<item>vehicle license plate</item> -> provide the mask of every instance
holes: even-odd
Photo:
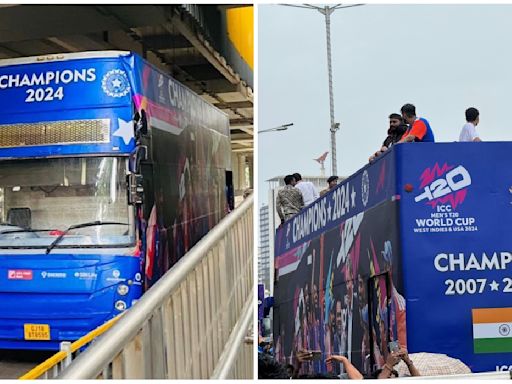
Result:
[[[48,324],[24,324],[24,336],[25,340],[50,340],[50,328]]]

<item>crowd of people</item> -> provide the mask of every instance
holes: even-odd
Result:
[[[321,351],[300,351],[295,354],[294,364],[283,365],[275,360],[272,354],[272,349],[269,342],[260,341],[258,356],[258,379],[352,379],[356,380],[367,379],[381,379],[396,378],[400,376],[420,376],[420,373],[409,356],[407,350],[402,347],[397,350],[388,352],[385,364],[368,375],[363,375],[350,361],[346,356],[336,355],[331,355],[324,360],[327,365],[341,363],[344,368],[344,372],[338,375],[330,373],[301,374],[301,368],[303,363],[317,360],[322,357]],[[400,375],[395,367],[402,362],[407,367],[408,373]]]
[[[388,134],[383,143],[381,148],[372,155],[368,160],[371,162],[388,150],[393,145],[402,142],[434,142],[435,139],[433,131],[427,119],[416,116],[416,107],[412,104],[404,104],[401,109],[401,115],[397,113],[393,113],[389,115],[389,125]],[[459,135],[459,142],[477,142],[481,141],[475,127],[479,124],[479,110],[473,107],[469,107],[465,112],[466,121]]]
[[[342,364],[344,373],[335,374],[333,369],[328,369],[328,373],[304,373],[302,369],[303,364],[313,362],[322,358],[322,352],[305,350],[297,352],[294,357],[294,364],[280,364],[273,355],[272,341],[260,337],[258,352],[258,379],[352,379],[356,380],[367,379],[384,379],[417,376],[429,376],[466,375],[472,373],[471,369],[461,361],[444,354],[422,352],[409,354],[405,348],[398,345],[396,349],[390,350],[387,354],[385,362],[380,368],[374,369],[370,374],[362,374],[345,355],[330,355],[325,360],[325,365]]]
[[[284,188],[279,191],[276,200],[276,208],[281,220],[281,224],[299,212],[303,207],[308,205],[317,199],[320,195],[314,184],[310,182],[302,180],[302,176],[298,173],[294,173],[293,175],[286,175],[284,179],[285,184]]]
[[[276,203],[276,208],[282,224],[289,219],[298,213],[303,207],[307,206],[336,186],[338,181],[338,176],[332,176],[327,179],[328,187],[319,193],[315,185],[311,182],[302,180],[302,176],[298,173],[293,173],[295,174],[286,175],[284,179],[285,185],[277,194]]]

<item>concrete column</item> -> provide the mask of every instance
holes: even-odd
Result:
[[[233,176],[233,186],[235,193],[240,189],[239,172],[239,165],[238,154],[232,152],[231,155],[231,168]]]
[[[249,171],[249,187],[252,189],[254,189],[254,155],[252,154],[248,154],[247,156],[247,160]]]
[[[239,187],[239,191],[243,192],[247,187],[246,174],[246,156],[243,154],[238,154],[238,173]]]

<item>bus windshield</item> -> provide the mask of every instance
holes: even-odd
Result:
[[[87,222],[116,222],[120,225],[97,225],[78,228],[67,233],[57,247],[123,246],[134,244],[132,224],[133,218],[131,207],[127,204],[126,176],[128,167],[126,158],[114,157],[85,157],[79,158],[40,159],[1,161],[0,166],[0,248],[33,248],[46,247],[71,226]]]

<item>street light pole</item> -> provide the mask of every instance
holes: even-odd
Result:
[[[334,7],[325,6],[323,9],[320,8],[317,10],[325,16],[326,33],[327,55],[328,79],[329,94],[330,112],[330,121],[331,143],[331,165],[332,171],[331,175],[337,175],[336,139],[336,132],[339,128],[339,125],[336,125],[334,119],[334,100],[333,91],[332,70],[331,51],[330,16],[334,11]]]
[[[294,123],[289,123],[277,127],[261,130],[257,131],[258,134],[267,132],[278,131],[282,131],[286,130],[290,127],[293,126]]]
[[[337,175],[337,163],[336,140],[336,132],[339,128],[339,123],[335,123],[334,118],[334,107],[333,86],[332,75],[331,52],[330,15],[337,9],[346,8],[364,5],[365,4],[358,4],[346,5],[338,4],[331,6],[320,7],[315,5],[305,4],[301,5],[281,4],[282,5],[300,8],[315,9],[325,16],[326,31],[327,53],[328,79],[330,111],[331,154],[332,170],[332,175]]]

